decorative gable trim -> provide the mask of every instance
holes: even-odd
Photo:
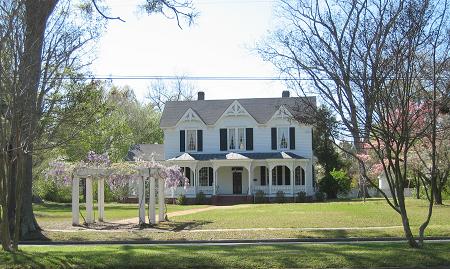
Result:
[[[180,119],[177,124],[177,125],[181,122],[200,122],[206,125],[204,122],[195,111],[191,108],[189,108]]]
[[[285,119],[291,121],[293,118],[293,116],[291,112],[283,105],[282,104],[274,114],[270,120],[277,119]]]
[[[221,116],[216,122],[216,123],[220,121],[223,118],[227,116],[235,117],[240,116],[248,116],[254,120],[257,123],[256,119],[240,104],[238,100],[235,100],[225,111]]]

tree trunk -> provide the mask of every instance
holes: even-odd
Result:
[[[27,0],[25,3],[25,27],[24,50],[20,66],[19,79],[20,87],[24,90],[25,105],[23,108],[26,118],[24,122],[22,131],[27,139],[26,157],[23,159],[26,164],[26,172],[24,173],[23,184],[24,188],[22,195],[24,198],[21,209],[23,210],[20,227],[25,230],[19,234],[24,235],[27,233],[38,230],[32,208],[32,142],[34,138],[34,132],[38,121],[39,107],[37,107],[37,96],[39,88],[42,62],[42,52],[46,27],[48,18],[52,13],[58,1],[59,0]]]
[[[418,248],[420,247],[417,241],[415,240],[410,227],[409,220],[407,214],[404,197],[402,190],[397,190],[398,204],[402,221],[403,229],[404,229],[405,237],[407,240],[410,247],[414,248]]]
[[[420,180],[418,176],[416,176],[416,199],[420,199]]]
[[[434,203],[436,205],[443,205],[442,194],[442,188],[437,187],[435,190],[434,197],[435,198]]]

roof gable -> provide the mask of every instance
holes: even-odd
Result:
[[[288,98],[263,98],[241,99],[213,100],[183,101],[172,101],[166,103],[160,122],[160,127],[174,127],[185,114],[188,109],[192,109],[206,125],[214,125],[222,116],[227,111],[231,108],[232,113],[244,113],[241,111],[246,111],[257,123],[264,124],[269,122],[282,105],[290,114],[295,115],[298,113],[308,113],[310,108],[309,103],[315,107],[316,102],[315,97],[290,97]],[[233,108],[232,104],[239,104],[241,108],[237,107]]]
[[[182,122],[200,122],[204,124],[206,124],[205,123],[195,111],[191,108],[189,108],[180,119],[177,123],[178,124]]]

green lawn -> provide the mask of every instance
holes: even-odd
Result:
[[[345,244],[309,244],[305,245],[293,244],[284,245],[202,246],[68,246],[42,247],[21,247],[21,252],[14,254],[0,252],[0,268],[134,268],[294,268],[360,268],[401,267],[428,268],[434,266],[448,266],[450,262],[450,243],[429,243],[422,249],[411,249],[403,243],[366,243],[357,245]]]
[[[71,226],[71,204],[46,202],[42,204],[34,204],[33,209],[38,222],[43,228],[62,228]],[[133,204],[105,203],[105,221],[112,221],[134,218],[138,216],[138,204]],[[178,205],[168,204],[167,207],[168,212],[180,211],[189,209],[207,207],[204,205],[186,205],[182,206]],[[84,204],[80,204],[81,213],[86,216]],[[97,214],[97,210],[95,207],[94,214]]]
[[[77,232],[47,231],[50,229],[67,229],[71,227],[71,206],[53,203],[34,206],[39,224],[44,228],[43,235],[50,240],[73,240],[77,241],[118,240],[201,240],[224,239],[262,239],[285,238],[318,238],[381,237],[400,237],[404,236],[400,218],[383,200],[371,199],[364,203],[360,201],[341,201],[322,203],[290,204],[252,204],[229,207],[220,207],[210,210],[182,216],[171,217],[169,222],[159,224],[158,229],[126,230],[119,230],[112,232],[87,231]],[[434,207],[432,219],[426,231],[426,236],[450,236],[450,205]],[[107,221],[137,217],[137,206],[133,204],[107,204],[105,211]],[[425,217],[427,209],[426,202],[408,198],[408,206],[413,233],[417,234],[418,226]],[[168,212],[180,211],[205,206],[186,206],[168,205]],[[290,230],[229,230],[243,228],[295,228]],[[336,230],[318,230],[312,231],[296,230],[296,228],[341,228]],[[387,228],[358,230],[347,228],[358,227],[375,227],[386,227]],[[224,229],[219,232],[213,229]],[[29,239],[37,239],[33,236]]]
[[[174,217],[173,220],[177,222],[198,222],[197,229],[240,228],[277,228],[332,227],[336,228],[347,227],[363,227],[396,226],[401,225],[401,219],[398,213],[388,206],[384,199],[371,199],[366,202],[357,201],[295,204],[296,203],[276,204],[252,204],[245,207],[240,207],[230,210],[231,209],[222,210],[218,209],[189,215]],[[410,222],[414,226],[419,226],[424,219],[427,213],[427,205],[424,200],[408,199],[407,204]],[[450,228],[450,205],[434,206],[432,218],[430,225],[444,226]],[[448,204],[449,201],[444,201]]]

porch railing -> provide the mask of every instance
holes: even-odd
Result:
[[[213,186],[198,186],[197,189],[197,193],[203,192],[206,195],[212,195],[213,193]]]

